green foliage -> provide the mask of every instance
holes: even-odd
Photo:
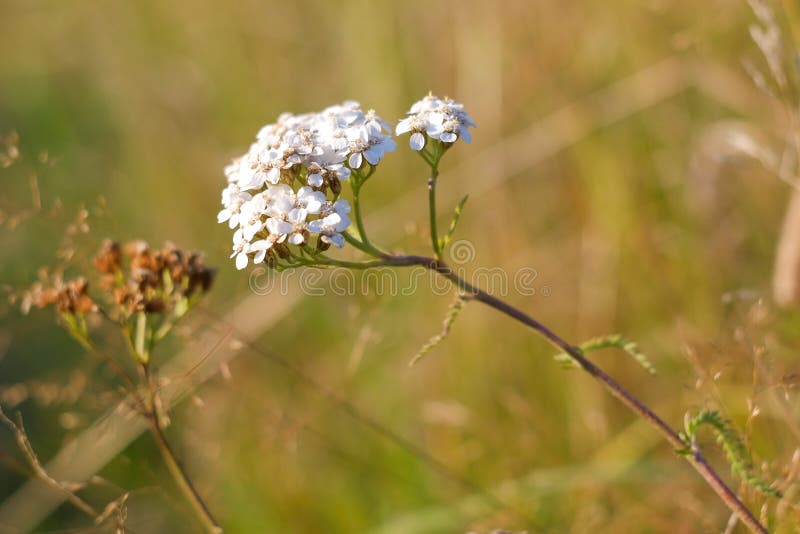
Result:
[[[456,207],[447,232],[440,240],[440,250],[444,250],[451,240],[456,229],[465,205],[470,195],[465,195]]]
[[[617,334],[607,336],[597,337],[588,340],[576,348],[584,355],[606,348],[618,348],[630,356],[640,365],[651,374],[656,374],[655,368],[646,355],[643,354],[636,343]],[[579,365],[566,353],[562,352],[553,357],[567,368],[575,368]]]
[[[412,366],[415,364],[434,348],[442,342],[449,333],[456,319],[465,305],[467,300],[464,295],[458,294],[449,307],[448,312],[443,322],[442,329],[438,334],[429,339],[411,360],[408,366]]]
[[[704,410],[693,416],[686,415],[685,422],[685,430],[680,436],[687,443],[687,448],[679,451],[679,454],[691,454],[696,445],[697,433],[702,426],[709,426],[714,430],[717,442],[722,448],[731,467],[732,473],[748,485],[764,494],[780,498],[782,494],[753,473],[753,466],[750,454],[742,439],[733,427],[732,423],[721,416],[717,411]]]

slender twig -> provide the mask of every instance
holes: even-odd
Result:
[[[147,420],[150,432],[174,481],[195,513],[196,518],[206,532],[213,534],[222,533],[221,529],[178,459],[163,430],[163,422],[158,406],[157,392],[153,385],[148,363],[140,363],[139,368],[143,384],[150,396],[150,407],[144,414]]]
[[[453,283],[466,299],[478,301],[526,325],[570,357],[584,370],[603,385],[609,392],[638,416],[654,427],[676,451],[680,451],[687,460],[724,502],[752,532],[764,534],[768,531],[708,463],[696,443],[685,439],[645,404],[585,356],[581,350],[526,313],[471,284],[456,274],[441,258],[441,248],[436,226],[436,209],[435,186],[438,173],[438,165],[442,155],[449,145],[438,143],[432,148],[436,151],[429,155],[425,149],[419,152],[431,170],[431,177],[428,181],[430,226],[432,246],[435,257],[381,253],[375,254],[375,247],[367,242],[360,224],[361,241],[345,234],[347,241],[377,259],[363,262],[342,262],[326,258],[327,262],[323,266],[338,265],[362,269],[384,266],[422,266],[444,277]],[[354,198],[358,197],[363,180],[355,180],[354,185]],[[362,218],[356,209],[357,223]]]
[[[86,483],[59,481],[52,477],[42,465],[28,437],[21,414],[17,412],[17,422],[12,421],[0,407],[0,422],[13,432],[19,448],[25,457],[34,475],[45,484],[61,493],[70,504],[92,519],[95,525],[101,525],[107,522],[114,512],[121,512],[130,493],[124,493],[119,497],[109,502],[101,512],[97,512],[90,504],[75,493],[84,487]],[[131,529],[124,526],[125,519],[124,514],[115,521],[116,532],[122,533],[127,532],[134,533]]]
[[[62,493],[71,504],[84,513],[94,519],[99,516],[92,506],[78,496],[74,492],[70,487],[81,487],[82,484],[62,482],[57,480],[50,476],[41,464],[29,440],[20,415],[16,423],[8,418],[0,406],[0,421],[13,432],[18,445],[21,451],[22,451],[35,475],[46,484],[51,487]]]
[[[397,267],[412,266],[422,266],[448,279],[463,293],[465,298],[478,301],[528,326],[552,344],[570,356],[582,368],[598,381],[614,396],[638,416],[655,428],[676,451],[689,449],[685,458],[724,502],[752,532],[767,534],[767,530],[713,469],[695,444],[685,442],[679,434],[645,404],[599,367],[585,357],[579,349],[562,338],[537,320],[511,305],[476,287],[460,277],[445,263],[437,259],[423,256],[386,254],[381,257],[380,265]]]
[[[436,228],[436,207],[435,188],[439,162],[443,153],[450,146],[438,143],[434,147],[437,151],[433,154],[427,154],[425,150],[419,152],[431,170],[431,177],[428,181],[430,229],[434,258],[422,256],[386,254],[372,255],[384,260],[385,264],[398,267],[407,266],[422,266],[446,278],[454,284],[466,299],[476,300],[526,325],[570,357],[583,369],[599,382],[614,396],[638,416],[654,427],[675,450],[683,452],[684,457],[726,504],[752,532],[764,534],[768,531],[708,463],[696,444],[685,439],[638,398],[586,357],[579,348],[571,344],[531,316],[462,279],[441,258],[441,246]],[[369,268],[368,262],[363,262],[364,268]]]

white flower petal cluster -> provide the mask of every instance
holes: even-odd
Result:
[[[317,234],[320,243],[342,247],[345,243],[342,233],[351,224],[348,215],[350,207],[346,200],[337,198],[341,190],[341,182],[347,181],[353,171],[358,171],[365,164],[376,166],[385,154],[394,150],[396,145],[390,134],[391,127],[372,111],[363,112],[357,102],[349,101],[318,112],[299,115],[282,114],[275,123],[262,128],[247,154],[233,161],[224,171],[229,183],[222,193],[222,209],[218,215],[218,223],[226,222],[234,230],[232,255],[239,269],[245,268],[251,256],[255,264],[262,262],[277,248],[284,249],[286,245],[305,245],[313,234]]]
[[[459,138],[469,143],[471,139],[471,134],[467,127],[477,127],[463,109],[463,105],[447,97],[443,99],[430,94],[413,104],[406,117],[399,122],[396,128],[396,135],[411,133],[408,146],[417,152],[423,149],[428,137],[446,143],[455,143]]]
[[[390,125],[371,111],[363,112],[358,102],[348,101],[340,105],[331,106],[320,112],[297,115],[286,113],[281,115],[276,123],[265,126],[258,132],[256,142],[252,144],[248,153],[236,160],[224,170],[229,183],[235,183],[244,191],[257,190],[268,184],[276,184],[290,176],[302,167],[308,171],[304,178],[310,187],[320,188],[333,182],[347,181],[353,169],[360,169],[365,160],[371,165],[377,165],[386,152],[392,152],[396,146],[392,138]]]

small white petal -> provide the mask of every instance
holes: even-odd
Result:
[[[314,233],[319,233],[322,231],[323,227],[323,221],[322,219],[318,219],[313,221],[312,221],[308,224],[307,228],[309,232]]]
[[[304,242],[304,238],[302,234],[300,233],[295,233],[290,236],[288,240],[290,244],[296,245],[300,245]]]
[[[308,175],[307,182],[310,186],[319,187],[323,185],[324,181],[322,175],[317,173]]]
[[[354,169],[360,168],[363,162],[362,154],[360,152],[356,152],[349,157],[348,162],[349,166]]]
[[[366,150],[364,153],[364,158],[373,166],[378,164],[384,153],[384,151],[380,145],[374,145]]]
[[[288,213],[287,220],[291,223],[300,223],[305,221],[307,217],[308,213],[306,209],[300,208],[294,208]]]
[[[425,137],[421,132],[416,132],[410,136],[409,141],[409,145],[412,150],[419,151],[425,146]]]
[[[401,135],[408,132],[412,130],[412,121],[408,118],[400,121],[396,127],[395,131],[396,135]]]
[[[250,252],[255,251],[265,251],[272,247],[272,240],[261,239],[251,244],[249,248]]]
[[[455,133],[451,132],[443,132],[440,137],[441,142],[454,143],[457,139],[457,137]]]
[[[433,112],[435,113],[431,113],[428,117],[428,121],[430,125],[437,126],[442,125],[444,121],[444,115],[441,113]]]
[[[351,223],[350,218],[343,214],[341,214],[339,220],[334,226],[334,227],[337,232],[341,232],[345,230],[349,227]]]
[[[342,248],[343,247],[345,243],[345,239],[344,238],[341,234],[338,233],[331,236],[330,237],[330,242],[338,248]]]
[[[266,221],[266,225],[268,229],[271,234],[279,235],[284,234],[291,232],[292,228],[291,224],[287,223],[287,222],[272,218],[271,218]]]
[[[236,256],[236,267],[239,271],[243,269],[247,266],[248,262],[248,256],[243,251]]]
[[[226,221],[229,220],[232,214],[230,210],[226,209],[223,209],[218,213],[217,217],[218,223],[221,223]]]
[[[350,213],[351,207],[347,199],[337,199],[332,206],[334,211],[340,215]]]
[[[340,223],[342,219],[342,215],[338,213],[334,212],[324,218],[323,221],[324,225],[332,227]]]
[[[337,176],[340,180],[344,181],[348,180],[351,174],[351,170],[346,167],[342,167],[335,172],[337,172]]]
[[[280,170],[274,167],[269,169],[266,176],[266,181],[272,184],[277,184],[280,179]]]
[[[340,234],[336,233],[337,234],[325,235],[321,236],[321,240],[325,243],[332,244],[339,248],[343,247],[345,243],[344,237]]]
[[[306,204],[306,209],[309,214],[318,214],[323,206],[323,202],[315,198],[311,198]]]
[[[443,129],[441,125],[440,125],[428,124],[426,128],[426,133],[431,137],[437,140],[442,133]]]

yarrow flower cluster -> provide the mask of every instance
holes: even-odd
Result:
[[[400,135],[410,132],[409,147],[416,151],[421,151],[425,146],[428,137],[449,144],[455,143],[459,138],[469,144],[471,140],[471,134],[468,128],[477,126],[463,109],[463,105],[446,97],[442,99],[430,94],[412,105],[406,118],[401,120],[396,127],[396,134]]]
[[[371,110],[364,113],[357,102],[348,101],[319,112],[299,115],[282,114],[275,123],[262,128],[247,154],[237,159],[224,170],[229,183],[222,193],[223,208],[218,215],[218,223],[226,222],[234,230],[232,258],[236,258],[237,269],[245,269],[250,258],[256,263],[273,263],[279,258],[289,258],[293,253],[287,245],[305,247],[310,241],[312,233],[317,235],[316,250],[323,250],[331,245],[342,247],[344,243],[343,233],[350,225],[348,201],[339,198],[342,182],[348,181],[353,173],[362,176],[368,166],[375,167],[386,153],[396,149],[389,125]]]

